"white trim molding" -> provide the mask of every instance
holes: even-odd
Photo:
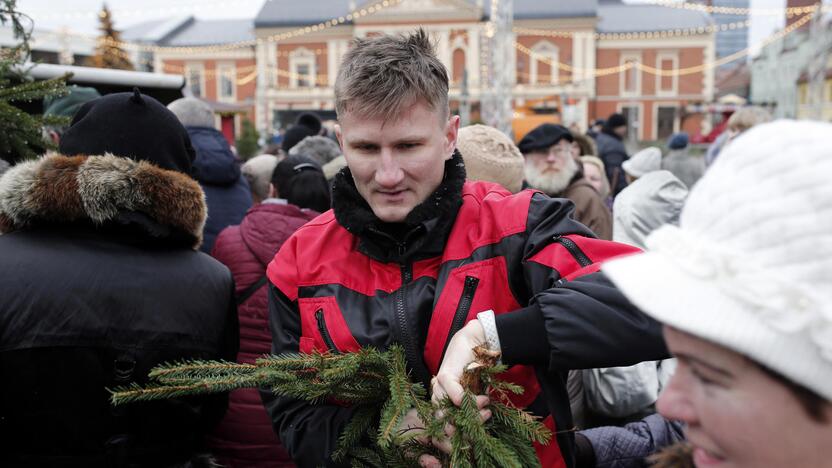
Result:
[[[205,66],[203,62],[186,62],[184,65],[184,72],[186,83],[186,85],[194,97],[206,97],[206,85]],[[192,73],[198,73],[199,79],[199,93],[193,93]]]
[[[534,44],[531,49],[535,55],[531,56],[529,71],[529,83],[532,85],[550,85],[557,84],[559,80],[559,74],[560,70],[557,64],[559,61],[559,48],[551,42],[543,40]],[[550,70],[550,75],[549,80],[545,80],[538,76],[538,59],[534,58],[536,55],[543,56],[551,61]]]
[[[289,87],[293,89],[302,88],[313,88],[317,87],[317,76],[316,57],[314,52],[304,47],[300,47],[293,50],[289,53],[289,70],[291,74],[289,78]],[[300,74],[297,69],[305,64],[308,68],[307,75],[309,76],[310,86],[301,86],[298,79]]]
[[[237,98],[237,74],[236,63],[232,61],[222,61],[216,63],[215,69],[216,83],[216,91],[217,101],[226,102],[236,102]],[[227,79],[230,81],[231,94],[227,96],[223,94],[223,81]]]
[[[642,74],[640,69],[636,66],[626,69],[622,69],[619,73],[619,95],[621,96],[634,97],[642,95]],[[619,65],[622,66],[629,62],[643,63],[641,52],[635,51],[628,51],[626,52],[621,52],[619,59]],[[631,74],[634,79],[634,90],[627,90],[627,76]]]
[[[640,102],[619,102],[616,107],[618,113],[624,114],[623,108],[628,107],[633,107],[637,109],[638,115],[638,132],[637,136],[639,141],[644,141],[644,103]],[[628,118],[628,126],[632,127],[633,123],[631,119]]]
[[[670,89],[662,89],[662,82],[664,77],[660,74],[655,74],[655,95],[660,96],[676,96],[678,93],[678,74],[671,75],[671,85]],[[668,60],[672,61],[672,66],[671,70],[675,71],[679,69],[679,55],[678,51],[661,51],[656,56],[655,69],[663,70],[662,65],[664,61]]]

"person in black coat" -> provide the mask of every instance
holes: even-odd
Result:
[[[176,399],[111,407],[107,388],[146,382],[149,369],[161,363],[189,359],[234,359],[239,345],[233,281],[228,268],[199,251],[206,214],[204,196],[197,182],[189,177],[194,156],[186,130],[162,104],[136,92],[112,94],[85,104],[76,114],[56,154],[13,166],[0,180],[0,336],[0,467],[140,467],[203,466],[211,460],[203,451],[203,436],[223,415],[228,399],[224,396]]]
[[[601,132],[595,137],[599,156],[603,161],[613,197],[617,195],[627,184],[621,164],[629,158],[623,140],[627,133],[627,121],[624,115],[615,113],[611,115],[605,122]]]
[[[241,162],[232,151],[228,142],[221,132],[214,128],[214,114],[209,105],[199,99],[190,97],[178,99],[167,106],[186,128],[196,155],[191,176],[198,181],[205,194],[208,211],[208,216],[203,232],[204,239],[201,248],[203,252],[210,254],[217,236],[226,227],[239,224],[253,203],[250,189],[247,179],[241,175]]]

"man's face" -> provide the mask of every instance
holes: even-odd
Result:
[[[551,195],[558,193],[565,189],[579,168],[572,154],[572,143],[562,138],[559,142],[547,148],[533,151],[525,155],[525,174],[527,183],[532,187]]]
[[[348,113],[341,117],[336,134],[357,189],[379,219],[384,222],[402,222],[412,209],[424,201],[436,190],[443,180],[445,161],[451,158],[454,152],[459,124],[459,116],[453,116],[446,120],[441,110],[431,110],[426,103],[419,101],[401,112],[398,119],[390,121],[379,118],[364,118]]]
[[[613,130],[617,135],[623,139],[627,136],[628,128],[627,126],[620,126],[613,129]]]

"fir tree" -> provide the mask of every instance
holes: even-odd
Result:
[[[246,118],[242,122],[242,128],[240,137],[236,141],[236,147],[238,155],[244,160],[247,160],[256,154],[259,148],[258,142],[259,134],[250,120]]]
[[[26,64],[30,56],[29,42],[33,25],[29,17],[17,11],[16,0],[0,0],[0,23],[11,26],[14,36],[19,42],[17,46],[0,50],[0,158],[13,163],[38,156],[53,147],[42,135],[42,128],[47,125],[65,125],[68,119],[29,114],[17,107],[25,103],[62,95],[67,93],[65,83],[69,75],[36,83],[28,78]]]
[[[316,403],[333,400],[353,406],[356,411],[341,433],[337,448],[332,456],[335,461],[349,461],[353,467],[418,467],[417,456],[427,452],[440,459],[446,467],[509,467],[516,468],[540,466],[531,442],[548,443],[552,435],[537,419],[513,406],[506,397],[508,393],[522,393],[522,388],[495,378],[507,368],[496,364],[499,355],[480,347],[474,350],[478,361],[466,369],[462,382],[467,391],[459,408],[446,399],[435,405],[429,401],[423,385],[409,381],[403,350],[398,345],[385,352],[364,348],[355,353],[337,354],[289,354],[258,359],[255,364],[241,364],[218,361],[189,361],[159,366],[151,371],[149,377],[154,383],[144,387],[137,385],[111,390],[111,402],[116,405],[134,402],[231,391],[238,388],[259,387],[271,388],[275,394]],[[446,424],[453,424],[457,429],[451,438],[452,451],[448,456],[431,446],[423,445],[423,439],[443,437]],[[490,390],[492,418],[483,425],[474,396]],[[400,423],[411,408],[415,408],[426,427],[400,432]],[[437,410],[441,410],[442,417],[437,417]]]
[[[99,29],[102,34],[98,39],[94,55],[89,60],[89,64],[94,67],[127,70],[134,70],[134,67],[129,58],[127,53],[120,47],[122,43],[119,32],[115,29],[110,11],[105,3],[99,15],[100,23]]]

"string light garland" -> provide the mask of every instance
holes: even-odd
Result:
[[[751,48],[747,48],[714,61],[704,63],[695,66],[672,70],[659,69],[639,62],[630,62],[617,66],[605,68],[582,69],[560,62],[555,62],[545,56],[539,54],[517,42],[514,47],[534,59],[570,73],[580,71],[587,76],[604,76],[619,73],[634,67],[646,73],[665,77],[682,76],[697,73],[718,67],[750,54]],[[782,38],[798,29],[810,21],[814,15],[807,13],[790,25],[767,38],[762,44],[764,46]]]
[[[715,32],[749,28],[751,24],[751,19],[737,22],[679,29],[651,31],[623,33],[593,33],[595,40],[642,39],[666,38],[679,37],[686,37],[694,35],[709,34]],[[556,31],[539,29],[515,27],[512,31],[518,34],[547,37],[560,38],[571,38],[577,33],[569,31]]]
[[[207,2],[202,1],[189,4],[147,9],[131,8],[111,9],[112,13],[120,18],[149,16],[168,17],[178,14],[196,12],[206,10],[215,10],[221,8],[226,8],[246,3],[260,2],[262,0],[224,0]],[[42,9],[34,8],[27,11],[30,13],[40,11],[49,11],[49,13],[43,15],[37,14],[38,21],[53,20],[69,20],[94,18],[100,16],[100,10],[89,10],[77,11],[55,12],[54,8]]]
[[[647,0],[643,3],[647,4],[671,8],[691,10],[714,14],[745,16],[743,15],[781,15],[785,13],[788,16],[801,16],[815,11],[816,5],[795,7],[777,8],[751,8],[735,7],[713,6],[689,3],[685,1],[681,2],[670,0]],[[823,6],[824,10],[829,9],[829,6]]]

